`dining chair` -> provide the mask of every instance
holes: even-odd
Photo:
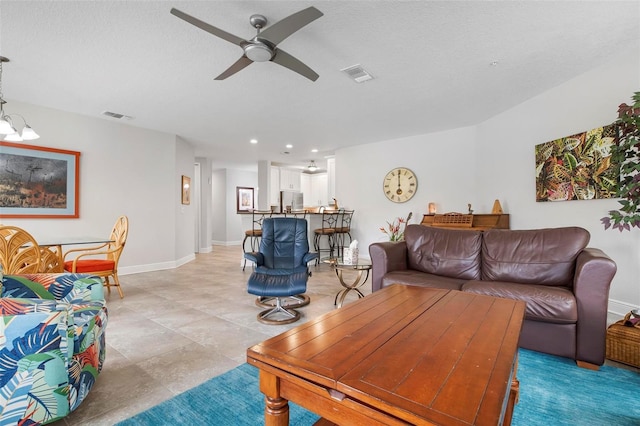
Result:
[[[35,240],[28,232],[21,228],[13,226],[0,226],[0,262],[3,274],[24,274],[41,272],[41,255],[40,248]]]
[[[260,242],[262,235],[262,224],[264,219],[272,217],[272,210],[252,210],[252,228],[245,231],[245,235],[242,243],[243,253],[244,254],[248,253],[245,247],[245,242],[250,239],[251,252],[254,252],[258,250]],[[242,270],[244,271],[246,266],[246,259],[245,257]]]
[[[64,270],[69,272],[80,273],[87,273],[97,276],[102,277],[104,281],[104,285],[110,294],[112,285],[117,288],[121,299],[124,297],[123,293],[117,273],[118,263],[121,255],[126,243],[129,225],[127,216],[120,216],[117,220],[112,230],[109,238],[109,242],[94,247],[68,250],[64,255]],[[73,260],[66,260],[69,255],[74,255]],[[110,278],[113,278],[113,283],[110,282]]]
[[[40,246],[41,267],[39,272],[46,273],[56,273],[63,272],[64,269],[61,260],[59,252],[51,247],[47,246]]]

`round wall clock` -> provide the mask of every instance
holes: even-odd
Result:
[[[418,184],[416,175],[409,169],[402,167],[392,169],[386,175],[383,182],[383,191],[386,197],[393,202],[402,203],[411,199],[416,193]]]

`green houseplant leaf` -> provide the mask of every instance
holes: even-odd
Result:
[[[621,206],[618,210],[611,210],[607,216],[600,219],[606,229],[617,229],[621,232],[630,230],[634,227],[640,228],[640,92],[635,92],[632,97],[633,105],[621,104],[618,109],[618,118],[615,123],[618,129],[618,144],[613,146],[611,153],[612,161],[620,165],[620,179],[617,192],[618,201]]]

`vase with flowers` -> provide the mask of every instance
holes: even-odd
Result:
[[[387,227],[380,227],[380,231],[384,233],[389,237],[389,241],[395,242],[404,240],[404,233],[409,222],[412,216],[412,212],[410,212],[406,219],[399,217],[395,218],[392,222],[387,221]]]

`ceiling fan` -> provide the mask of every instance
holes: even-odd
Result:
[[[250,17],[250,24],[257,29],[257,35],[249,40],[243,39],[211,25],[174,8],[170,9],[172,14],[199,28],[225,40],[241,47],[245,53],[240,58],[226,70],[215,78],[215,80],[223,80],[238,72],[254,62],[262,62],[271,61],[289,69],[315,82],[319,75],[299,60],[276,46],[292,34],[324,14],[314,7],[309,7],[291,15],[262,30],[267,25],[267,20],[263,15],[255,14]]]

